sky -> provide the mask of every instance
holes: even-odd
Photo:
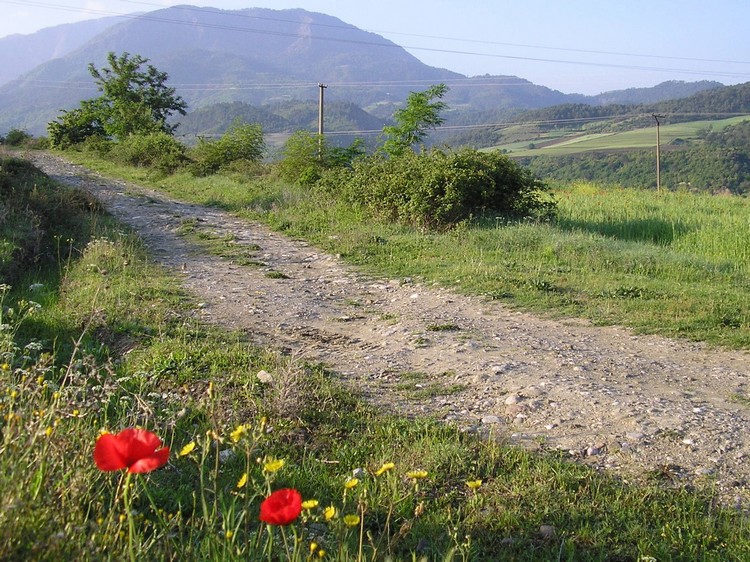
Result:
[[[750,1],[746,0],[431,0],[125,0],[0,0],[0,38],[14,33],[29,34],[46,27],[100,17],[147,12],[174,5],[194,5],[224,9],[259,7],[278,9],[301,8],[334,16],[363,30],[375,32],[405,48],[424,63],[468,75],[514,75],[566,93],[597,94],[606,91],[636,87],[649,87],[668,80],[714,80],[729,85],[750,81],[750,34],[746,28],[750,18]]]

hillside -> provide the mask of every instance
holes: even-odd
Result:
[[[22,68],[5,64],[8,78],[15,73],[15,79],[0,88],[0,133],[14,127],[44,135],[46,124],[57,116],[60,109],[69,109],[97,93],[87,69],[89,62],[101,67],[108,52],[139,54],[149,59],[151,63],[171,76],[169,82],[189,104],[191,111],[217,104],[240,102],[256,106],[299,100],[316,101],[320,82],[328,83],[327,100],[354,103],[380,120],[386,120],[409,93],[443,81],[451,88],[445,100],[451,108],[448,121],[456,124],[483,123],[502,115],[504,119],[521,111],[568,103],[601,103],[594,98],[559,92],[514,76],[468,76],[424,64],[401,47],[377,34],[366,32],[333,17],[300,9],[288,10],[249,9],[231,10],[178,6],[119,20],[106,20],[56,27],[28,36],[13,36],[0,40],[0,61],[17,58],[18,40],[23,40],[25,52],[35,53],[26,66],[44,58],[44,62],[19,76]],[[671,83],[667,86],[631,92],[629,97],[677,95],[716,83]]]
[[[660,114],[661,172],[662,185],[668,188],[688,188],[694,190],[741,194],[750,194],[750,150],[747,140],[750,136],[750,82],[710,92],[702,92],[685,99],[640,106],[612,106],[610,115],[606,115],[607,108],[594,108],[587,106],[563,106],[525,114],[528,124],[509,127],[501,132],[502,140],[496,147],[521,160],[542,178],[566,181],[584,180],[638,187],[653,187],[655,183],[655,156],[656,128],[653,114]]]
[[[29,35],[16,34],[0,38],[0,86],[5,84],[17,78],[41,64],[53,59],[65,56],[79,48],[99,34],[122,20],[116,17],[107,17],[70,24],[65,24],[40,30],[36,33]]]
[[[103,65],[108,52],[136,53],[148,58],[153,65],[169,74],[170,83],[194,110],[215,103],[237,101],[258,104],[295,99],[317,99],[319,82],[331,83],[329,99],[353,101],[359,105],[402,99],[411,87],[464,77],[456,73],[427,66],[398,46],[375,34],[362,31],[333,17],[301,10],[282,10],[250,9],[231,11],[181,6],[157,11],[111,26],[72,53],[45,63],[0,89],[0,131],[15,126],[42,133],[47,123],[57,115],[59,109],[75,107],[79,101],[97,94],[87,70],[88,64]],[[367,86],[374,81],[382,83],[379,87]]]

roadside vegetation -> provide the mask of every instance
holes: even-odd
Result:
[[[58,186],[18,157],[0,159],[0,417],[0,559],[205,560],[599,560],[603,561],[742,560],[750,558],[748,522],[742,511],[717,505],[708,480],[689,490],[655,472],[627,482],[551,455],[536,455],[426,419],[401,419],[369,408],[324,367],[254,346],[245,336],[198,324],[190,313],[196,306],[172,277],[153,264],[135,236],[106,216],[89,196]],[[263,162],[263,133],[251,124],[237,124],[224,138],[191,148],[182,147],[160,123],[118,139],[119,125],[64,145],[66,157],[109,175],[131,179],[189,201],[218,206],[339,254],[372,274],[422,279],[544,313],[576,316],[743,349],[750,344],[747,199],[600,187],[590,184],[547,186],[502,155],[464,151],[405,149],[410,127],[430,125],[441,109],[439,88],[410,99],[421,113],[406,113],[393,150],[367,157],[358,146],[335,150],[316,137],[296,136],[280,164]],[[110,61],[137,73],[132,59],[112,57]],[[139,101],[127,106],[145,117]]]

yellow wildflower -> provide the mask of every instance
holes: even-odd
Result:
[[[196,448],[196,444],[193,440],[181,448],[179,452],[179,456],[182,457],[189,455]]]
[[[360,519],[359,515],[353,514],[348,514],[346,515],[345,515],[343,520],[344,520],[345,525],[351,527],[356,526],[360,523]]]
[[[45,436],[49,438],[53,432],[53,428],[52,426],[48,426],[45,430]]]
[[[375,472],[375,476],[380,476],[386,472],[391,470],[395,468],[395,464],[392,462],[388,462],[384,464]]]
[[[7,362],[0,365],[0,370],[7,371],[11,370],[10,369],[10,366]]]
[[[333,506],[329,506],[325,508],[324,513],[324,517],[326,521],[330,521],[332,519],[336,517],[336,508]]]
[[[351,489],[355,487],[360,483],[359,479],[355,478],[349,478],[345,483],[344,485],[345,489]]]
[[[248,475],[247,473],[243,473],[243,474],[235,486],[239,489],[243,488],[247,483],[248,479]]]
[[[407,472],[407,477],[415,480],[422,479],[426,478],[428,476],[428,472],[424,470],[413,470],[415,471],[411,471]]]
[[[250,424],[241,424],[236,427],[230,434],[230,438],[232,442],[236,443],[240,441],[250,428]]]
[[[319,501],[315,499],[309,499],[311,500],[306,500],[302,502],[302,508],[308,510],[313,509],[319,505]]]
[[[326,554],[326,551],[322,548],[318,550],[317,555],[320,559],[324,558]]]
[[[270,473],[276,472],[284,466],[285,462],[283,459],[275,459],[271,458],[266,461],[264,465],[264,471]]]
[[[470,489],[475,490],[479,488],[482,484],[483,483],[481,479],[477,479],[475,480],[467,481],[466,484]]]
[[[232,538],[234,534],[232,530],[227,530],[225,533],[225,535],[226,539],[230,539]]]
[[[310,545],[310,551],[311,553],[315,552],[318,548],[318,544],[315,542],[311,542]]]

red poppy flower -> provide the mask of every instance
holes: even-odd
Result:
[[[97,467],[103,471],[114,471],[127,468],[129,473],[146,473],[165,465],[169,456],[169,447],[160,448],[163,442],[154,434],[148,430],[128,428],[117,434],[103,434],[97,439],[93,455]]]
[[[272,525],[287,525],[291,523],[300,515],[302,508],[302,499],[301,495],[297,490],[290,488],[286,488],[275,491],[262,502],[260,508],[260,520]]]

